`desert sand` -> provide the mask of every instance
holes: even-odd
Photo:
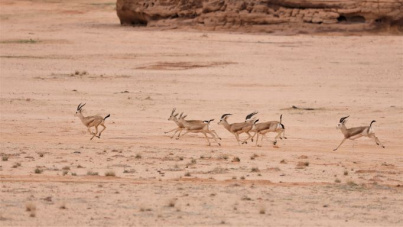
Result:
[[[343,36],[311,35],[283,36],[183,30],[160,30],[119,25],[113,1],[59,1],[47,0],[23,1],[1,0],[0,5],[1,36],[0,41],[0,120],[0,226],[286,226],[403,226],[403,220],[403,116],[403,53],[401,36]],[[222,114],[231,113],[230,122],[242,122],[248,113],[259,111],[257,117],[262,121],[277,120],[282,113],[288,140],[279,140],[277,148],[272,145],[273,134],[258,148],[253,142],[239,146],[232,135],[217,123]],[[220,147],[215,144],[209,147],[202,135],[187,135],[178,141],[163,133],[176,127],[168,118],[173,107],[188,114],[188,119],[215,119],[211,126],[222,138]],[[368,138],[346,142],[337,152],[333,151],[344,136],[335,128],[340,118],[350,115],[347,127],[366,126],[374,119],[376,134],[387,148],[383,149]],[[75,114],[78,103],[86,103],[84,115],[112,115],[106,121],[107,128],[100,139],[89,140],[91,136]],[[291,109],[293,105],[300,107],[310,107],[316,110]],[[116,176],[104,176],[111,171]]]

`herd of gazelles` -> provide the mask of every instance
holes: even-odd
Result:
[[[277,144],[277,139],[287,139],[285,136],[285,127],[282,123],[282,115],[280,115],[280,121],[270,121],[258,123],[259,121],[255,115],[259,112],[254,112],[246,116],[245,122],[230,124],[227,120],[232,114],[223,114],[218,124],[224,126],[224,128],[234,135],[239,145],[247,143],[250,138],[252,143],[256,135],[256,146],[261,146],[258,142],[260,136],[262,141],[266,134],[270,132],[278,133],[273,142],[273,146]],[[168,120],[173,121],[178,127],[164,133],[175,132],[170,138],[174,138],[177,133],[176,139],[178,139],[189,133],[202,133],[205,137],[210,147],[210,139],[213,139],[220,147],[221,145],[217,139],[222,140],[215,131],[210,128],[210,123],[215,119],[205,120],[185,120],[186,115],[175,113],[176,109],[174,107]],[[372,124],[377,121],[373,120],[368,126],[349,128],[345,127],[346,120],[349,116],[341,118],[336,129],[340,129],[344,136],[344,137],[338,147],[333,150],[336,151],[347,139],[354,140],[363,137],[368,137],[374,139],[375,143],[385,148],[378,138],[375,135]],[[87,128],[89,133],[92,135],[91,140],[95,137],[100,138],[101,134],[106,128],[104,124],[106,119],[111,116],[109,114],[105,117],[97,115],[84,117],[82,113],[82,108],[85,104],[80,103],[77,108],[76,114]],[[247,134],[249,136],[244,140],[240,140],[239,135],[243,133]],[[98,133],[98,126],[102,126],[104,128]],[[90,129],[91,127],[95,127],[95,134]],[[186,131],[182,134],[181,136],[182,131]],[[254,133],[253,136],[249,133]]]

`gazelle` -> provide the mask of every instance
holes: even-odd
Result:
[[[106,128],[106,127],[104,124],[105,120],[109,117],[110,117],[110,115],[109,113],[106,117],[98,116],[100,115],[90,116],[84,117],[82,113],[82,107],[86,105],[80,103],[77,108],[76,114],[75,115],[79,117],[81,121],[87,128],[89,133],[93,135],[90,140],[92,140],[96,135],[96,137],[100,138],[101,134]],[[98,127],[100,124],[103,128],[99,133],[98,137],[97,135],[98,131]],[[95,133],[92,133],[90,129],[91,127],[95,127]]]
[[[385,147],[375,135],[374,130],[371,125],[376,122],[375,120],[371,121],[370,125],[368,126],[357,127],[351,128],[346,128],[345,124],[346,120],[349,116],[345,117],[342,117],[339,122],[336,128],[341,130],[344,136],[344,138],[341,142],[339,146],[335,149],[332,151],[336,151],[347,139],[354,140],[364,136],[366,137],[373,138],[376,144],[382,146],[384,149]]]
[[[178,136],[179,138],[180,134],[185,128],[182,123],[180,123],[178,118],[177,117],[179,113],[176,113],[175,115],[176,108],[174,108],[171,113],[171,115],[168,120],[173,121],[177,124],[178,127],[167,132],[164,133],[166,134],[170,132],[175,131],[171,138],[172,139],[175,135],[178,131],[179,132]]]
[[[283,139],[281,138],[287,139],[287,137],[285,137],[285,127],[282,123],[282,115],[280,115],[280,121],[271,121],[259,123],[254,125],[253,129],[250,131],[254,131],[255,133],[252,137],[252,143],[254,138],[257,134],[256,142],[256,146],[260,147],[262,145],[258,145],[259,135],[261,135],[262,136],[261,141],[262,143],[264,137],[266,133],[273,132],[274,132],[278,133],[273,142],[273,146],[277,144],[277,140],[278,138]],[[281,137],[281,134],[283,134],[283,137]]]
[[[243,141],[242,140],[242,144],[247,143],[247,140],[252,137],[249,132],[250,132],[253,127],[255,121],[255,117],[252,117],[258,113],[259,112],[254,112],[246,116],[246,118],[245,122],[241,123],[235,123],[229,124],[227,121],[228,117],[232,115],[233,114],[225,114],[223,115],[218,123],[219,125],[223,125],[228,131],[234,135],[238,143],[238,145],[240,145],[240,141],[239,136],[242,132],[248,134],[248,138]]]
[[[179,122],[185,126],[186,132],[181,136],[183,136],[189,133],[202,133],[205,137],[208,143],[208,146],[212,146],[211,145],[209,138],[206,134],[210,134],[215,141],[220,147],[221,145],[217,140],[215,134],[218,136],[215,132],[214,130],[210,130],[210,122],[214,121],[214,119],[203,121],[201,122],[197,120],[187,120],[183,119],[188,115],[186,115],[182,117],[182,113],[179,118]],[[176,138],[179,139],[179,136]]]
[[[208,123],[206,122],[211,123],[207,121],[197,120],[186,120],[184,119],[188,116],[186,115],[182,116],[183,114],[182,112],[181,115],[180,114],[179,119],[183,119],[184,120],[188,123]],[[216,136],[217,138],[221,140],[221,139],[218,134],[217,134],[215,130],[211,130],[210,128],[210,132]],[[214,119],[209,120],[212,121],[214,121]],[[179,136],[176,138],[179,139]]]

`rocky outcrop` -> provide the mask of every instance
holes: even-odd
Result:
[[[301,33],[338,31],[343,32],[370,31],[403,32],[403,0],[117,0],[116,8],[121,24],[137,25],[153,27],[178,28],[192,28],[204,30],[222,30],[256,32],[270,32]]]

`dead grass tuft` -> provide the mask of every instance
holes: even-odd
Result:
[[[115,177],[116,175],[114,171],[107,171],[105,174],[105,176],[110,177]]]
[[[26,211],[31,212],[32,211],[36,211],[36,207],[35,204],[31,203],[33,202],[30,202],[26,203]]]
[[[43,170],[37,167],[34,172],[35,174],[39,174],[43,173]]]
[[[226,154],[222,154],[218,156],[218,159],[224,160],[228,160],[228,155]]]
[[[87,172],[87,175],[92,176],[100,175],[97,173],[99,172],[95,172],[90,170],[90,171]]]
[[[175,207],[176,203],[177,202],[173,199],[168,202],[168,207],[173,207],[171,208]]]
[[[20,163],[16,163],[11,167],[13,168],[17,168],[21,166],[21,164]]]
[[[259,214],[265,214],[265,208],[261,208],[259,211]]]
[[[358,184],[351,180],[348,180],[346,184],[349,186],[356,187],[354,186],[358,186]]]
[[[260,157],[256,154],[254,154],[249,158],[252,160],[254,160],[258,157]]]

